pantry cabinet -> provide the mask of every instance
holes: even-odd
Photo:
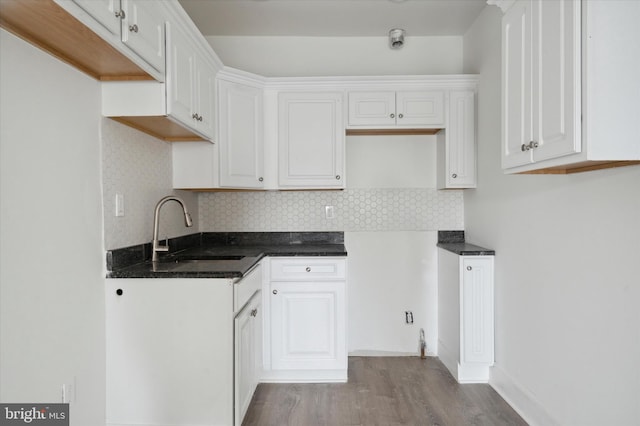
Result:
[[[444,92],[436,89],[431,91],[352,91],[348,93],[348,126],[370,128],[405,127],[409,126],[414,128],[443,126],[445,117],[444,110]]]
[[[640,58],[636,55],[629,55],[630,50],[635,52],[640,34],[637,23],[640,18],[640,6],[635,2],[587,1],[567,0],[552,1],[537,0],[518,0],[505,12],[502,24],[502,109],[502,166],[506,173],[569,173],[637,163],[640,158],[640,148],[637,143],[638,132],[635,99],[628,95],[638,88],[637,76],[640,72]]]
[[[443,249],[438,249],[438,356],[459,383],[487,383],[489,378],[489,368],[494,362],[494,309],[493,280],[494,256],[461,256]]]
[[[220,187],[259,189],[264,187],[263,120],[264,107],[262,89],[255,86],[224,80],[218,80],[219,100],[220,185]]]
[[[279,93],[278,113],[279,117],[278,124],[278,184],[280,188],[345,188],[345,136],[343,120],[343,92],[301,92]]]
[[[343,382],[347,380],[346,311],[346,258],[272,258],[270,264],[270,277],[266,297],[269,307],[268,324],[269,336],[269,350],[265,352],[265,370],[262,381],[271,382]]]

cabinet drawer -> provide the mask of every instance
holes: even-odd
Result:
[[[346,277],[346,260],[343,258],[321,257],[315,258],[302,257],[300,258],[276,258],[271,260],[271,269],[270,278],[273,281],[306,280],[344,280]]]

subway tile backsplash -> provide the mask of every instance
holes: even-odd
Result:
[[[199,214],[200,228],[203,232],[226,231],[266,231],[400,231],[405,230],[434,231],[440,229],[464,229],[463,191],[440,191],[428,188],[395,188],[376,189],[365,188],[340,191],[283,191],[199,193]],[[335,219],[326,219],[324,206],[334,206]]]

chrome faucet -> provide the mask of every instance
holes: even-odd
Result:
[[[166,196],[159,201],[155,207],[154,220],[153,240],[152,244],[153,248],[152,253],[152,261],[154,262],[158,261],[158,252],[167,252],[169,249],[168,245],[161,245],[158,239],[159,227],[159,215],[161,207],[168,201],[177,201],[182,207],[185,220],[185,226],[190,227],[193,225],[191,217],[184,203],[180,198],[173,196]]]

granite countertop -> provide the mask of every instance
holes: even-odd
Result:
[[[169,240],[170,252],[162,255],[159,262],[151,262],[151,245],[147,244],[109,251],[107,255],[107,278],[242,278],[265,256],[347,256],[342,232],[300,233],[277,233],[206,233],[194,234]],[[189,259],[200,259],[196,262],[190,262]]]
[[[494,256],[496,251],[465,242],[464,231],[438,231],[438,240],[437,247],[454,253],[458,255],[467,256]]]

